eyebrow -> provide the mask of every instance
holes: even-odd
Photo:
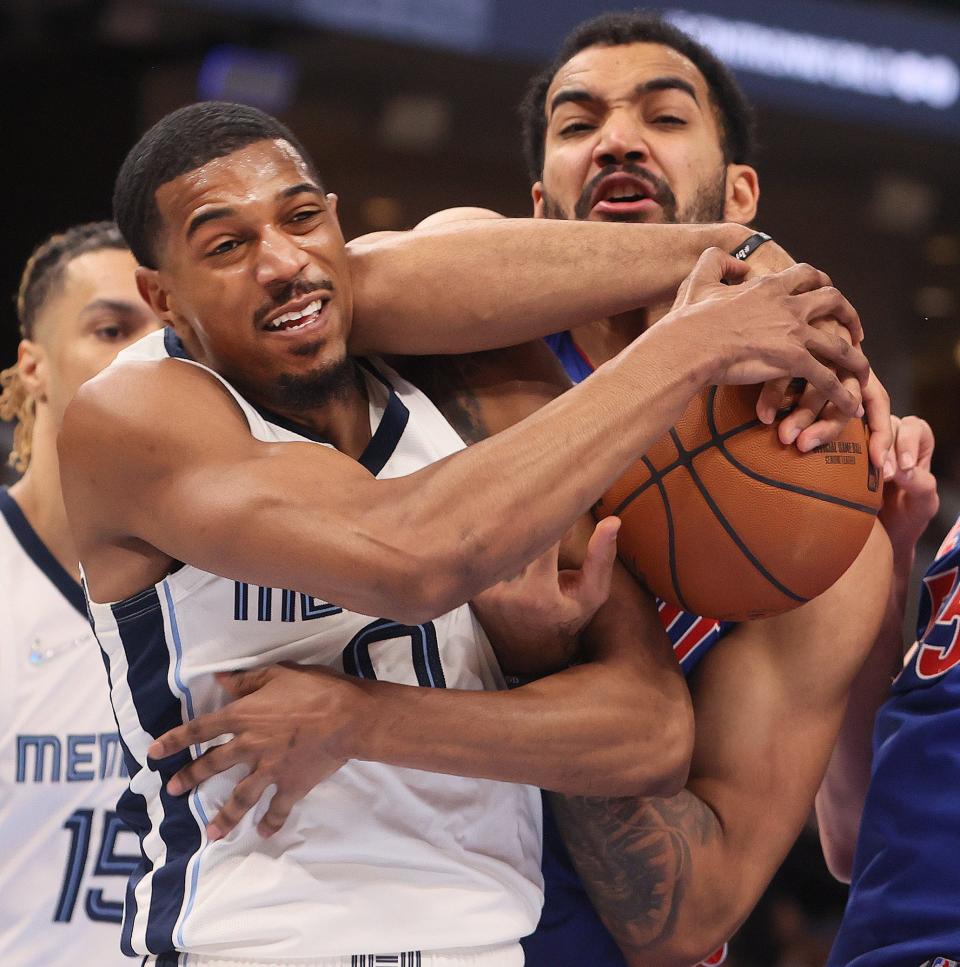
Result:
[[[325,197],[323,192],[317,185],[307,182],[303,182],[282,190],[278,195],[278,199],[287,199],[303,192],[314,194],[322,198]]]
[[[227,206],[207,210],[196,215],[190,221],[186,235],[188,241],[200,227],[211,221],[230,217],[236,214],[236,209]],[[302,193],[310,193],[323,198],[325,193],[316,185],[308,182],[303,182],[283,189],[277,193],[276,200],[284,200]]]
[[[699,101],[695,90],[692,84],[682,78],[674,76],[662,76],[648,81],[637,87],[637,93],[646,93],[672,89],[679,90],[687,94],[699,105]]]
[[[637,85],[634,92],[640,96],[649,93],[673,89],[688,94],[699,106],[699,101],[695,90],[692,84],[682,78],[674,76],[661,76]],[[559,91],[552,100],[550,106],[550,116],[554,113],[558,107],[565,103],[584,103],[597,102],[601,100],[598,96],[583,88],[568,88]]]
[[[228,207],[220,207],[207,210],[196,215],[191,220],[187,230],[186,237],[188,241],[198,229],[208,222],[215,220],[229,217],[235,214],[235,209]]]
[[[92,301],[83,307],[80,314],[84,315],[104,310],[124,315],[138,312],[140,307],[135,303],[125,300],[116,300],[103,298],[99,298]]]

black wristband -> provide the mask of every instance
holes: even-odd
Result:
[[[733,250],[730,254],[735,258],[742,261],[746,260],[751,255],[764,243],[771,240],[772,237],[762,232],[756,232],[745,240],[737,249]]]

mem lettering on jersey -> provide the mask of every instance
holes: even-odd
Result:
[[[123,778],[127,775],[117,732],[98,734],[70,734],[62,736],[50,734],[16,735],[16,783],[70,782],[90,782],[107,778]]]
[[[233,619],[239,621],[257,620],[262,622],[276,620],[287,622],[313,620],[342,613],[342,608],[305,594],[285,589],[275,589],[267,587],[253,587],[243,582],[234,582],[234,596]]]

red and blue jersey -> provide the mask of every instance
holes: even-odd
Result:
[[[846,912],[829,963],[831,967],[895,967],[920,964],[935,957],[957,958],[960,953],[960,811],[957,794],[960,758],[960,520],[956,522],[923,579],[917,629],[917,640],[876,719],[871,780],[863,812]]]
[[[548,801],[544,796],[543,872],[545,884],[545,901],[542,916],[536,932],[522,941],[528,967],[563,967],[586,964],[596,967],[626,967],[622,954],[596,912],[574,868],[553,818]],[[690,614],[664,601],[658,601],[659,618],[673,645],[675,654],[685,675],[689,675],[704,656],[735,624]],[[575,383],[580,382],[592,372],[593,366],[576,345],[567,331],[547,337],[546,341]],[[725,949],[718,952],[707,962],[712,965],[723,963]]]

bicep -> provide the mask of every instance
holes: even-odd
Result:
[[[739,883],[744,906],[749,909],[789,848],[810,811],[840,727],[851,682],[867,654],[879,628],[889,575],[889,544],[878,527],[853,565],[832,588],[806,605],[779,617],[739,625],[704,660],[691,682],[696,720],[696,737],[689,788],[718,814],[725,830],[723,863],[742,858],[745,875]]]
[[[83,402],[67,425],[66,464],[71,477],[64,494],[81,520],[88,550],[141,542],[165,555],[227,578],[270,587],[289,587],[364,613],[376,613],[394,589],[386,586],[391,576],[412,568],[403,558],[411,545],[389,536],[404,533],[403,514],[411,507],[409,478],[378,482],[356,462],[330,448],[307,442],[266,443],[254,438],[239,407],[208,375],[174,362],[167,370],[139,384],[140,392],[120,414],[91,402],[84,417]],[[95,459],[77,459],[77,451],[95,454]]]

